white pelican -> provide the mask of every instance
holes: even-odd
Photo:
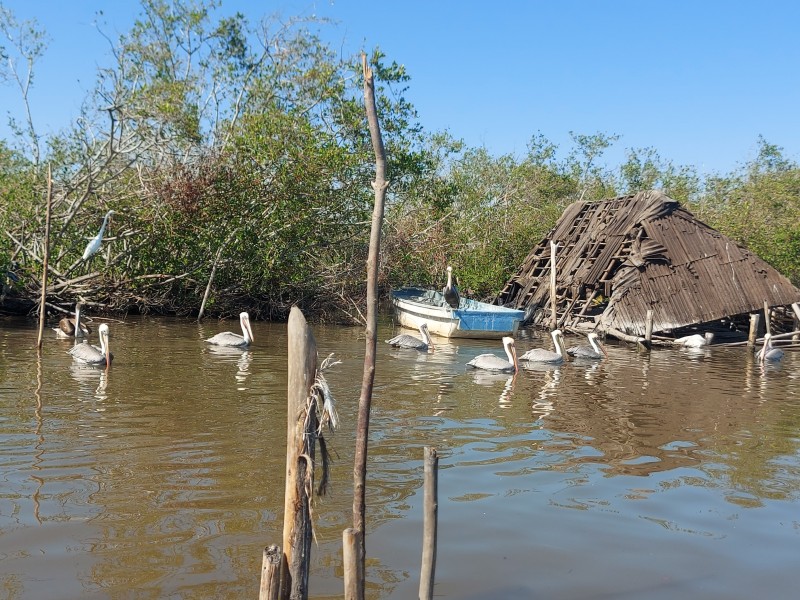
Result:
[[[493,354],[482,354],[469,361],[466,365],[474,368],[492,371],[507,372],[511,372],[515,373],[519,370],[514,341],[512,337],[503,337],[502,341],[508,360],[505,360]]]
[[[87,245],[82,256],[83,261],[88,259],[96,253],[97,253],[100,248],[108,220],[111,215],[116,212],[113,210],[109,210],[105,216],[101,227],[98,233]]]
[[[98,335],[101,346],[91,345],[87,342],[77,344],[71,348],[68,352],[73,356],[74,360],[87,364],[96,365],[110,365],[113,359],[113,354],[110,352],[108,339],[109,337],[109,328],[106,323],[102,323],[98,329]]]
[[[587,336],[590,343],[589,346],[583,345],[573,346],[567,349],[567,354],[576,358],[597,359],[608,358],[607,352],[602,344],[598,340],[598,335],[594,332],[590,332]]]
[[[239,316],[243,335],[241,335],[231,332],[225,332],[219,333],[212,337],[205,340],[208,343],[221,346],[236,347],[248,347],[254,339],[250,323],[248,312],[241,312]]]
[[[460,302],[460,296],[457,287],[453,284],[452,267],[448,265],[447,270],[447,282],[442,292],[445,300],[450,307],[454,309],[458,309]]]
[[[696,348],[710,345],[714,337],[713,332],[707,332],[703,335],[697,334],[682,337],[674,340],[674,344],[686,347],[691,347]]]
[[[59,322],[58,327],[53,328],[57,337],[61,338],[82,337],[88,337],[92,330],[80,320],[81,315],[82,303],[78,302],[75,307],[75,317],[63,317]]]
[[[761,363],[768,362],[776,362],[782,360],[784,353],[782,349],[773,347],[771,339],[772,337],[770,333],[766,333],[764,336],[764,343],[762,347],[757,353],[757,357]]]
[[[536,348],[529,350],[518,359],[522,362],[533,362],[541,364],[559,364],[565,361],[564,353],[562,332],[558,329],[551,331],[551,336],[556,350],[555,352],[542,348]]]
[[[408,334],[401,334],[385,341],[389,344],[395,347],[420,350],[421,351],[434,350],[434,346],[430,336],[427,324],[423,322],[419,326],[419,330],[421,335],[421,339]]]

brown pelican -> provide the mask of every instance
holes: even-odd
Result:
[[[507,372],[517,373],[518,369],[518,365],[514,341],[512,337],[503,337],[502,341],[508,360],[505,360],[493,354],[482,354],[469,361],[466,365],[474,368],[492,371]]]
[[[53,328],[58,338],[86,337],[91,333],[91,329],[80,320],[81,316],[82,303],[78,302],[75,307],[75,317],[65,317],[60,320],[57,328]]]
[[[562,332],[558,329],[551,331],[551,336],[556,350],[555,352],[542,348],[536,348],[529,350],[518,359],[522,362],[532,362],[542,364],[559,364],[564,362],[564,353]]]
[[[419,330],[421,335],[421,339],[408,334],[401,334],[385,341],[389,344],[395,347],[420,350],[421,351],[434,350],[434,346],[430,336],[427,324],[423,322],[419,326]]]
[[[450,307],[454,309],[458,309],[460,302],[460,296],[457,287],[453,284],[452,267],[448,265],[447,270],[447,282],[442,292],[445,300]]]
[[[109,328],[106,323],[102,323],[98,329],[98,335],[101,346],[91,345],[87,342],[77,344],[71,348],[68,352],[73,356],[74,360],[87,364],[109,366],[113,359],[113,355],[109,349]]]
[[[710,345],[714,336],[713,332],[707,332],[703,335],[697,334],[682,337],[674,340],[674,344],[686,347],[691,347],[696,348]]]
[[[761,363],[768,362],[776,362],[782,360],[784,355],[784,351],[778,348],[773,347],[771,339],[772,337],[770,333],[766,333],[764,336],[764,343],[762,347],[757,353],[757,357]]]
[[[598,341],[598,337],[596,333],[590,332],[587,336],[590,343],[589,347],[585,345],[572,346],[566,350],[567,354],[576,358],[597,359],[608,358],[607,352],[602,344]]]
[[[98,233],[87,245],[82,256],[82,260],[87,260],[96,253],[100,249],[102,241],[109,217],[116,212],[113,210],[109,210],[105,216],[101,227]]]
[[[248,347],[254,339],[250,323],[248,312],[241,312],[239,316],[243,335],[241,335],[231,332],[223,332],[205,340],[208,343],[221,346],[236,347]]]

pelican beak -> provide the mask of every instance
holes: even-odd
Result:
[[[254,341],[254,338],[252,330],[249,319],[248,319],[244,321],[244,326],[246,329],[248,334],[251,341],[251,342]]]
[[[603,344],[599,342],[598,341],[598,345],[604,355],[607,360],[608,358],[608,354]]]

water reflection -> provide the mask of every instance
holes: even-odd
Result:
[[[472,356],[497,350],[494,342],[437,340],[435,353],[397,351],[379,343],[370,434],[368,489],[368,598],[409,598],[417,593],[421,528],[422,448],[435,444],[440,456],[439,542],[436,594],[443,597],[502,597],[505,592],[554,598],[587,596],[668,598],[701,595],[694,583],[715,574],[717,597],[751,597],[768,590],[770,597],[791,597],[800,580],[792,564],[796,551],[800,497],[800,359],[791,351],[780,365],[761,366],[746,349],[708,348],[699,353],[659,348],[648,354],[623,345],[609,346],[609,360],[575,361],[544,369],[524,370],[513,376],[465,369]],[[115,346],[125,359],[107,370],[73,363],[60,342],[50,341],[37,361],[25,326],[0,328],[0,574],[15,585],[10,598],[109,598],[135,594],[171,598],[237,598],[255,593],[263,546],[281,538],[286,420],[286,337],[283,325],[254,323],[256,343],[247,350],[206,346],[200,325],[180,321],[132,319],[115,327]],[[341,597],[341,531],[351,520],[354,428],[363,364],[363,330],[327,326],[314,328],[321,358],[333,351],[343,363],[325,374],[337,401],[342,426],[328,442],[333,455],[332,492],[315,503],[316,533],[310,586],[314,597]],[[685,557],[706,556],[702,564]]]

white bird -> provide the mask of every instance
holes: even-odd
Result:
[[[108,339],[109,337],[109,328],[106,323],[102,323],[98,329],[98,335],[101,346],[91,345],[87,342],[77,344],[68,351],[76,361],[88,364],[109,366],[113,359],[113,354],[110,352]]]
[[[113,214],[115,214],[115,210],[109,210],[105,216],[101,227],[98,233],[87,245],[82,256],[83,261],[88,259],[96,253],[97,253],[101,246],[102,241],[109,217]]]
[[[567,354],[576,358],[597,359],[608,358],[607,352],[602,344],[598,340],[598,335],[594,332],[590,332],[587,336],[590,343],[590,346],[582,345],[573,346],[567,349]]]
[[[556,350],[555,352],[542,348],[536,348],[529,350],[519,358],[520,362],[532,362],[542,364],[560,364],[565,360],[564,353],[562,332],[558,329],[551,331],[551,336]]]
[[[248,347],[254,339],[250,323],[248,312],[241,312],[239,316],[243,335],[241,335],[231,332],[225,332],[219,333],[212,337],[205,340],[208,343],[221,346],[236,347]]]
[[[695,334],[675,339],[673,343],[680,346],[697,348],[710,345],[714,337],[713,332],[707,332],[703,335]]]
[[[409,334],[401,334],[385,341],[389,344],[395,347],[420,350],[421,351],[434,350],[434,345],[430,336],[427,324],[423,322],[419,326],[419,330],[421,335],[421,339]]]
[[[770,333],[766,333],[764,336],[764,343],[762,347],[757,353],[757,357],[761,363],[768,362],[776,362],[781,360],[784,356],[784,352],[782,349],[773,347]]]
[[[460,297],[458,289],[453,283],[452,266],[447,266],[447,282],[442,292],[445,300],[453,309],[458,309],[460,302]]]
[[[468,366],[479,369],[502,372],[511,372],[516,373],[519,369],[514,341],[512,337],[503,337],[502,341],[508,360],[505,360],[493,354],[482,354],[477,356],[466,364]]]
[[[58,327],[53,328],[57,337],[61,338],[82,337],[86,337],[91,333],[91,329],[80,320],[81,315],[82,303],[78,302],[75,307],[75,317],[63,317],[59,322]]]

